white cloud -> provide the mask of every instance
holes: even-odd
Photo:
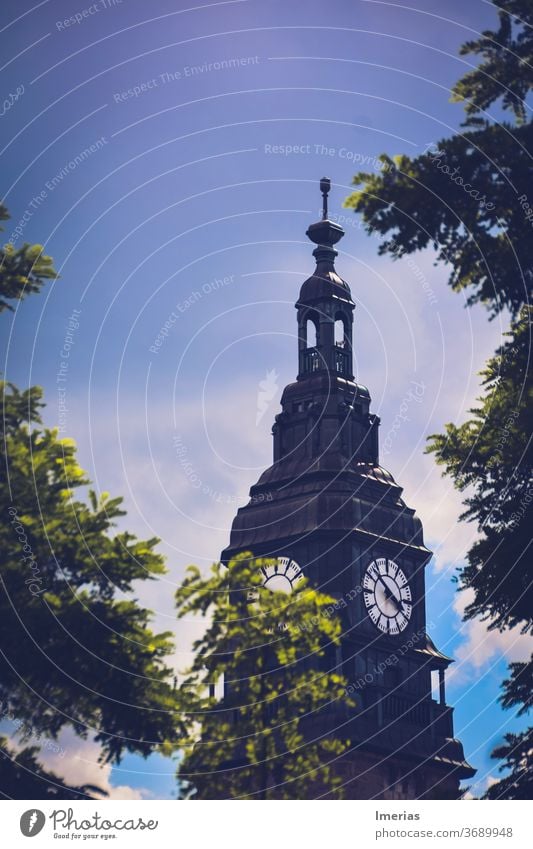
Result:
[[[72,730],[68,729],[61,733],[58,742],[64,752],[54,753],[43,746],[39,758],[45,768],[52,771],[72,786],[80,786],[86,784],[92,784],[107,792],[110,799],[129,800],[139,800],[151,797],[151,792],[145,788],[134,788],[126,784],[116,785],[111,784],[112,770],[112,765],[97,763],[101,748],[99,744],[90,740],[83,740],[76,736]]]
[[[457,663],[450,671],[450,680],[455,684],[465,681],[472,671],[478,671],[487,667],[490,661],[504,657],[508,662],[528,660],[533,650],[533,638],[527,634],[521,634],[519,628],[508,629],[502,632],[495,630],[488,630],[488,623],[476,618],[462,623],[458,627],[464,641],[454,650]],[[473,600],[474,594],[473,590],[465,590],[455,595],[453,607],[457,615],[462,619],[467,605]]]
[[[113,771],[120,769],[109,764],[101,764],[98,760],[102,747],[92,739],[85,740],[77,736],[71,727],[64,729],[50,747],[44,740],[30,740],[22,742],[11,727],[6,727],[4,732],[9,739],[9,745],[17,751],[27,746],[37,745],[39,749],[37,759],[46,771],[52,772],[72,787],[91,785],[99,788],[108,794],[105,798],[121,800],[139,800],[153,797],[149,788],[135,788],[125,784],[112,784]]]
[[[399,471],[393,462],[391,471],[404,490],[403,496],[408,506],[414,507],[423,524],[425,542],[435,553],[435,570],[451,572],[463,562],[466,554],[476,537],[476,529],[475,524],[457,521],[463,511],[462,496],[454,487],[450,479],[441,477],[441,471],[435,464],[433,457],[420,452],[402,461],[399,457]]]
[[[469,800],[480,799],[490,787],[497,783],[501,780],[490,774],[484,773],[479,775],[475,781],[469,785],[469,790],[464,796],[464,800]]]

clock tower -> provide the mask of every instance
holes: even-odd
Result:
[[[341,670],[348,681],[348,691],[356,706],[348,722],[343,718],[343,735],[350,738],[350,749],[337,764],[347,799],[433,799],[458,798],[460,780],[474,776],[475,771],[465,760],[462,745],[453,735],[453,709],[445,703],[445,672],[452,660],[437,649],[427,633],[425,602],[425,569],[432,555],[424,544],[421,521],[402,498],[402,489],[379,463],[379,417],[371,412],[370,390],[354,381],[352,349],[354,304],[349,286],[335,271],[336,245],[345,233],[341,227],[328,219],[327,204],[330,181],[325,177],[320,184],[323,197],[323,217],[306,231],[315,246],[316,270],[302,285],[296,305],[298,333],[298,372],[296,381],[285,387],[273,427],[274,461],[250,490],[250,501],[239,509],[232,526],[230,541],[221,558],[226,564],[238,552],[251,551],[257,557],[275,558],[277,562],[265,576],[265,585],[290,591],[303,573],[311,584],[334,598],[343,622],[342,644],[324,662]]]

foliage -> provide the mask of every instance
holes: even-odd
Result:
[[[376,231],[391,237],[380,245],[380,253],[389,253],[394,259],[432,245],[437,252],[437,260],[450,265],[449,283],[455,291],[466,290],[468,304],[483,302],[493,315],[506,307],[516,316],[531,295],[533,260],[532,222],[529,208],[533,206],[530,153],[533,148],[533,124],[525,121],[526,112],[523,99],[533,86],[533,29],[533,9],[528,0],[506,0],[500,13],[500,32],[483,34],[479,41],[467,43],[461,52],[481,54],[486,61],[467,75],[454,87],[454,99],[464,98],[470,119],[468,123],[477,128],[439,141],[416,158],[382,155],[383,171],[378,174],[360,172],[354,176],[354,185],[362,187],[347,199],[346,204],[362,214],[368,232]],[[521,124],[492,123],[484,111],[500,98],[503,107],[517,115]],[[520,15],[524,29],[515,37],[511,24],[510,14]]]
[[[60,438],[57,430],[41,426],[42,390],[36,386],[22,391],[12,384],[0,381],[4,436],[0,448],[0,459],[3,471],[0,487],[0,543],[3,555],[0,577],[0,702],[35,734],[55,738],[64,726],[71,726],[81,738],[92,734],[102,747],[102,761],[116,761],[127,751],[148,755],[158,746],[169,749],[176,735],[175,693],[166,659],[174,648],[169,633],[154,633],[149,626],[152,614],[132,597],[138,582],[151,579],[165,572],[163,557],[155,551],[158,539],[140,540],[126,530],[115,532],[116,521],[124,515],[120,499],[89,491],[88,501],[74,497],[89,482],[76,457],[76,445],[72,439]],[[3,755],[1,774],[3,788],[31,799],[48,775],[37,762],[36,750],[33,746],[14,757]],[[0,267],[0,309],[12,298],[25,294],[13,283],[12,265],[5,261]],[[33,265],[34,281],[24,291],[37,291],[43,278],[56,276],[47,258],[44,265]],[[48,780],[59,787],[58,798],[71,798],[62,784],[51,774]],[[26,251],[27,256],[38,256],[35,245]]]
[[[188,733],[178,774],[185,796],[200,799],[242,798],[281,799],[302,799],[330,794],[343,795],[333,766],[349,745],[335,729],[326,727],[326,707],[335,704],[340,724],[351,702],[345,697],[345,679],[335,670],[334,647],[339,644],[341,625],[331,614],[333,600],[301,583],[291,595],[263,588],[262,568],[276,561],[255,558],[245,553],[232,560],[227,568],[215,563],[209,576],[204,579],[196,567],[190,567],[176,594],[178,617],[199,617],[206,620],[206,632],[194,644],[194,662],[178,691]],[[208,687],[224,676],[224,697],[218,701]],[[319,670],[319,658],[332,656],[331,671]]]
[[[356,174],[354,184],[364,183],[364,187],[349,197],[345,203],[363,215],[367,231],[391,235],[380,246],[379,253],[389,253],[396,261],[409,252],[433,246],[437,253],[437,261],[445,263],[450,269],[449,284],[456,292],[465,291],[468,305],[481,301],[494,315],[506,306],[515,316],[531,292],[533,260],[532,224],[518,199],[531,183],[529,150],[533,149],[533,127],[529,125],[511,130],[507,125],[493,126],[440,141],[415,160],[403,155],[393,158],[381,155],[385,170],[378,174]],[[533,197],[528,195],[529,203],[533,204]]]
[[[507,708],[518,707],[517,716],[525,715],[533,706],[533,663],[515,662],[510,664],[511,675],[508,679],[504,681],[504,692],[500,699],[503,707]]]
[[[488,619],[490,628],[521,627],[532,630],[533,624],[533,611],[531,603],[530,545],[533,520],[533,485],[531,479],[533,464],[533,447],[531,439],[533,428],[533,384],[530,363],[531,354],[530,311],[524,308],[520,317],[512,326],[508,339],[488,362],[482,373],[484,392],[477,407],[470,411],[472,417],[460,426],[448,423],[444,434],[431,435],[428,450],[435,453],[437,462],[445,467],[445,473],[451,476],[457,488],[468,493],[465,502],[467,508],[462,518],[477,522],[481,535],[468,551],[467,564],[460,570],[461,586],[474,591],[473,601],[467,606],[465,615],[468,620],[479,615]]]
[[[68,722],[84,737],[90,729],[95,733],[107,760],[119,758],[125,749],[148,754],[154,746],[173,735],[173,689],[167,681],[170,672],[163,660],[173,650],[169,633],[155,634],[149,628],[150,613],[130,597],[136,582],[164,573],[163,557],[154,551],[158,539],[140,541],[127,531],[109,534],[119,517],[124,516],[120,499],[89,492],[89,504],[75,499],[76,490],[88,482],[77,460],[74,440],[58,438],[57,430],[33,426],[28,410],[33,406],[33,423],[38,416],[40,389],[21,392],[15,386],[3,387],[7,423],[5,438],[0,450],[8,479],[0,491],[0,507],[4,521],[0,529],[0,541],[4,555],[0,604],[0,629],[3,658],[0,662],[0,697],[9,704],[13,713],[28,720],[39,731],[54,736]]]
[[[48,772],[43,769],[37,757],[39,750],[36,746],[27,747],[16,753],[9,745],[5,737],[0,737],[0,798],[8,799],[33,800],[47,799],[78,800],[109,795],[103,789],[93,785],[87,784],[76,787],[69,786],[60,778],[52,772]]]
[[[509,733],[505,735],[505,743],[495,748],[492,754],[494,758],[502,759],[503,763],[499,766],[500,771],[509,770],[508,774],[488,789],[484,797],[488,799],[514,799],[531,800],[533,791],[533,771],[531,761],[531,753],[533,749],[533,728],[531,727],[518,734]]]
[[[525,124],[527,115],[525,100],[533,84],[533,67],[531,61],[533,54],[533,9],[529,0],[505,0],[494,4],[498,8],[499,26],[497,31],[484,31],[478,40],[466,42],[460,50],[460,55],[476,54],[483,57],[482,63],[459,80],[453,90],[453,101],[458,102],[463,101],[468,118],[466,122],[476,124],[475,118],[501,97],[503,109],[512,111],[518,124]]]
[[[492,785],[485,794],[486,799],[516,799],[531,800],[533,796],[533,765],[531,759],[533,748],[533,727],[516,734],[505,734],[505,742],[494,749],[493,756],[503,761],[499,768],[500,772],[509,772],[500,781]],[[530,712],[533,704],[533,658],[528,662],[514,663],[510,665],[511,675],[504,683],[504,691],[500,700],[504,708],[516,708],[516,716],[525,715]]]
[[[14,309],[10,302],[14,300],[22,300],[30,294],[39,292],[44,283],[48,279],[56,279],[58,276],[54,269],[51,257],[44,255],[42,246],[24,243],[20,248],[16,249],[12,243],[8,243],[0,249],[0,270],[1,276],[0,299],[0,312]],[[0,222],[9,219],[9,215],[5,206],[0,202]]]

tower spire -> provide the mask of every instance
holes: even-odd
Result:
[[[322,219],[327,221],[328,215],[328,195],[331,188],[331,180],[327,177],[323,177],[320,182],[320,189],[322,193],[323,197],[323,212]]]
[[[323,177],[320,181],[320,189],[323,199],[323,204],[322,219],[314,224],[310,225],[306,232],[306,234],[311,241],[317,245],[313,253],[317,263],[317,273],[330,271],[334,271],[334,260],[337,255],[337,251],[333,247],[345,234],[343,228],[338,224],[328,219],[328,195],[331,188],[331,182],[329,178]]]
[[[299,364],[298,380],[306,379],[318,373],[328,372],[334,377],[353,380],[352,347],[353,303],[348,285],[336,272],[334,263],[337,252],[334,246],[344,235],[344,230],[340,225],[328,218],[328,196],[331,186],[330,178],[324,177],[320,180],[320,189],[323,199],[323,218],[310,225],[305,235],[317,246],[313,252],[316,262],[314,273],[304,282],[296,305],[298,312]],[[314,325],[314,341],[310,340]]]

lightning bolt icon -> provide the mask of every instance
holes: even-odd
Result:
[[[30,817],[28,831],[30,834],[37,820],[37,812],[33,811]]]

